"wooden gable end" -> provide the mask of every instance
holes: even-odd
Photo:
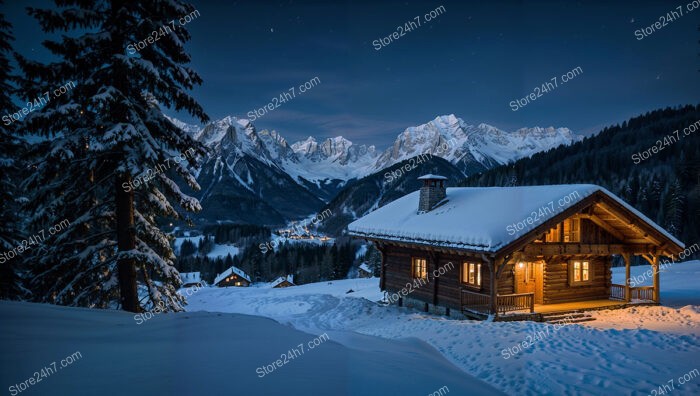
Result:
[[[525,251],[530,254],[548,255],[555,254],[620,254],[624,252],[639,254],[653,253],[663,255],[677,254],[683,250],[683,246],[679,245],[636,214],[602,192],[597,192],[565,210],[519,238],[510,244],[499,250],[498,255],[502,257],[520,251]],[[563,237],[555,241],[547,241],[547,235],[554,230],[563,228],[562,224],[572,219],[578,220],[580,227],[580,238],[576,241],[565,241]]]

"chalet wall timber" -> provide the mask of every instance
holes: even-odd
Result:
[[[413,192],[351,223],[348,227],[351,236],[373,241],[382,255],[380,288],[388,293],[395,293],[407,283],[426,274],[431,285],[417,290],[408,298],[398,301],[448,315],[451,310],[478,317],[493,315],[502,319],[519,315],[537,320],[549,312],[619,306],[631,303],[658,303],[660,299],[658,270],[660,257],[668,257],[683,251],[684,245],[662,228],[604,188],[594,185],[564,185],[478,188],[444,188],[444,179],[436,175],[427,175],[420,178],[425,184],[420,191]],[[621,256],[626,264],[626,279],[630,279],[631,256],[637,255],[648,261],[654,271],[653,286],[632,287],[629,281],[622,285],[612,283],[611,267],[613,254]],[[548,206],[552,202],[558,202],[536,222],[526,224],[523,230],[513,234],[507,231],[508,225],[527,217],[533,208]],[[434,270],[449,262],[458,263],[459,270],[441,277],[430,276]]]

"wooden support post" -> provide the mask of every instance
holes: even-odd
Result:
[[[626,303],[631,301],[631,297],[630,278],[631,278],[630,263],[631,258],[629,253],[623,253],[622,256],[624,260],[625,264],[625,299]]]
[[[380,290],[385,292],[386,288],[385,286],[386,282],[386,259],[387,257],[385,247],[381,244],[375,242],[375,246],[380,253],[381,258],[380,271]]]
[[[436,275],[439,262],[439,254],[430,251],[429,256],[430,263],[428,268],[431,272],[428,273],[428,279],[430,279],[432,273],[433,286],[433,290],[432,305],[438,305],[438,299],[439,291],[438,293],[439,281],[439,272],[437,277]]]
[[[490,297],[491,313],[497,316],[498,312],[497,297],[497,272],[495,266],[495,259],[488,257],[483,257],[487,262],[488,267],[490,272]]]
[[[660,303],[660,289],[659,256],[654,253],[652,262],[653,278],[653,299],[655,303]]]

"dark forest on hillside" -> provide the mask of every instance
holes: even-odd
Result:
[[[700,242],[700,143],[700,130],[685,136],[683,130],[700,120],[700,105],[657,110],[604,129],[598,134],[570,146],[564,146],[517,161],[511,164],[498,167],[466,179],[462,186],[490,186],[587,183],[601,185],[620,197],[689,245]],[[648,150],[655,145],[662,149],[646,159],[633,159],[633,155]],[[673,140],[678,134],[680,139]]]

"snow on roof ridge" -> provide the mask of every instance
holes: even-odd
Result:
[[[238,268],[234,266],[231,266],[231,267],[227,269],[217,276],[214,281],[214,284],[217,284],[228,276],[232,274],[235,274],[245,279],[249,282],[251,282],[250,278],[245,272]]]
[[[187,281],[194,281],[198,282],[201,281],[201,272],[181,272],[180,275],[181,279],[183,283]]]
[[[274,287],[285,281],[292,283],[290,284],[294,284],[293,277],[294,279],[294,274],[288,274],[290,275],[282,276],[278,277],[278,278],[271,282],[270,287]]]
[[[680,246],[685,245],[661,227],[634,208],[601,186],[590,184],[566,184],[560,185],[521,186],[507,187],[460,187],[447,189],[448,202],[428,212],[417,214],[419,191],[410,193],[364,216],[347,226],[351,235],[380,238],[390,240],[422,244],[446,246],[481,251],[497,251],[533,229],[584,199],[599,191],[622,205],[649,225]],[[511,222],[516,223],[532,217],[534,212],[536,220],[519,230],[508,228]],[[541,209],[545,209],[543,216]],[[555,208],[555,204],[561,205]]]
[[[439,175],[431,174],[427,174],[417,178],[417,180],[427,180],[431,179],[442,180],[447,180],[447,177],[446,177]]]

